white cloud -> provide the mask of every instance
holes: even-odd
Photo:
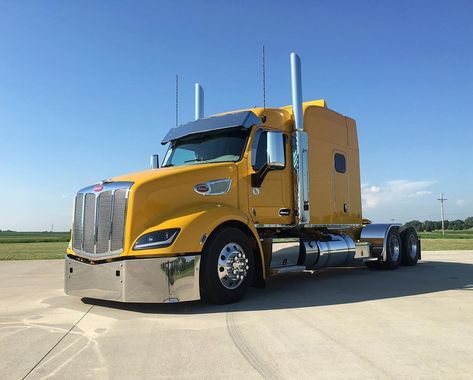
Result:
[[[362,196],[363,206],[369,209],[373,209],[382,206],[394,206],[400,203],[406,203],[409,199],[423,197],[432,194],[432,191],[428,190],[435,182],[433,181],[412,181],[401,179],[403,180],[396,180],[388,181],[378,186],[366,184],[362,185]]]
[[[464,207],[469,204],[469,201],[461,199],[456,200],[456,205],[460,207]]]

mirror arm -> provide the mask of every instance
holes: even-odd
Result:
[[[262,184],[266,176],[270,170],[269,166],[266,162],[257,172],[251,175],[251,179],[252,187],[256,187],[257,188],[261,187]]]

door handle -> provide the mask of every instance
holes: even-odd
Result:
[[[281,208],[279,211],[279,215],[282,216],[286,216],[290,215],[290,209],[288,208]]]

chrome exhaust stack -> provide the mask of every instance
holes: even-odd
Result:
[[[295,175],[295,188],[294,193],[296,205],[297,225],[304,226],[310,224],[309,182],[308,173],[308,134],[304,131],[303,118],[302,90],[301,69],[301,62],[299,56],[295,53],[291,53],[290,57],[291,65],[292,106],[294,118],[295,130],[292,136],[293,159],[293,163]]]
[[[195,121],[204,117],[204,94],[202,86],[198,83],[195,83]]]

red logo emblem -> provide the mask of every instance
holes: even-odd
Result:
[[[204,184],[200,184],[200,185],[195,186],[195,191],[199,193],[206,193],[210,191],[208,190],[210,190],[208,186]]]
[[[97,184],[93,189],[94,192],[99,192],[103,190],[104,186],[100,184]]]

